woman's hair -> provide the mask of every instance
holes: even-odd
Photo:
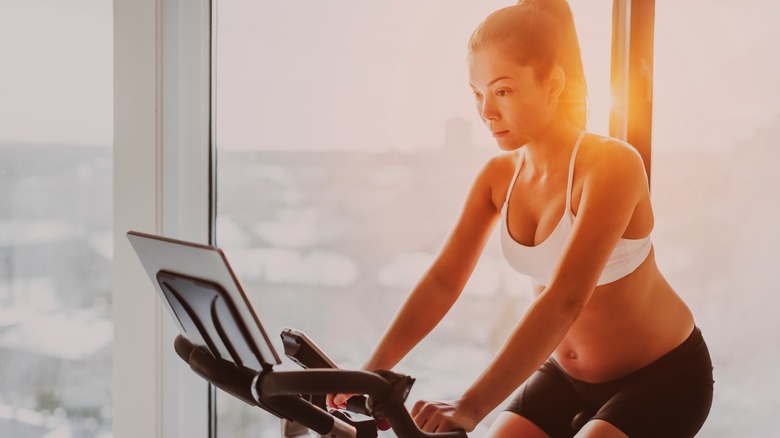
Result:
[[[579,44],[571,10],[566,0],[520,0],[517,5],[504,8],[492,13],[475,29],[468,43],[469,52],[472,53],[488,47],[496,47],[521,65],[534,67],[537,77],[541,79],[550,73],[557,64],[563,69],[565,76],[565,84],[559,99],[559,111],[581,129],[585,129],[587,114],[587,90]]]

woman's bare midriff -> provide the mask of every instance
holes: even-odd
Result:
[[[685,341],[694,328],[693,316],[688,308],[661,275],[655,263],[654,253],[652,250],[646,261],[631,274],[615,282],[597,287],[581,315],[571,328],[552,356],[569,375],[576,379],[591,383],[601,383],[617,379],[652,363]]]

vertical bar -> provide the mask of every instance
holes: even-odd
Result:
[[[172,343],[176,330],[170,317],[163,313],[162,306],[125,236],[127,230],[137,230],[202,242],[208,235],[208,175],[203,172],[208,167],[209,78],[210,0],[114,0],[114,197],[112,285],[115,332],[113,367],[114,435],[118,438],[197,438],[206,436],[206,384],[175,354]]]
[[[114,38],[114,68],[113,245],[112,281],[114,333],[112,390],[113,408],[113,429],[115,438],[159,437],[160,418],[162,405],[158,387],[160,368],[160,326],[162,317],[158,300],[125,235],[128,229],[156,232],[160,230],[159,196],[161,184],[158,164],[161,149],[158,90],[159,53],[158,4],[157,0],[113,0]]]
[[[629,80],[628,76],[630,55],[629,47],[630,41],[630,14],[631,0],[613,0],[613,22],[612,43],[611,76],[610,80],[612,99],[612,107],[610,115],[610,136],[626,141],[628,128],[628,90]]]
[[[613,94],[613,110],[610,117],[610,135],[628,142],[638,150],[643,158],[649,181],[651,170],[652,110],[654,30],[655,0],[613,0],[613,32],[611,77]]]
[[[158,80],[163,137],[162,174],[163,202],[161,206],[163,219],[161,234],[207,244],[210,232],[209,201],[209,176],[206,172],[209,163],[210,77],[210,24],[211,0],[158,0],[162,5],[158,18],[161,23],[161,38],[162,52],[160,60],[162,75]],[[174,352],[173,342],[179,331],[166,311],[162,316],[161,350],[162,368],[160,387],[162,394],[162,416],[163,430],[159,438],[206,438],[208,434],[209,384],[193,373],[187,364]]]
[[[216,246],[217,242],[216,230],[217,210],[217,150],[216,137],[217,127],[216,123],[217,119],[216,105],[217,93],[217,0],[209,0],[210,8],[210,16],[209,63],[209,108],[209,191],[209,243]]]
[[[651,165],[651,150],[653,87],[654,37],[654,22],[655,0],[632,0],[631,17],[631,41],[630,48],[631,58],[629,64],[629,106],[628,142],[636,147],[643,158],[649,181]]]
[[[209,229],[208,243],[217,246],[216,226],[217,214],[217,161],[216,138],[216,96],[217,24],[217,0],[209,0],[210,11],[209,22],[209,117],[208,125],[209,131],[209,167],[208,171],[209,177],[209,209],[208,213]],[[217,438],[217,392],[215,386],[209,383],[207,395],[208,399],[208,438]]]

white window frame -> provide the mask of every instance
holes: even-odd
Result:
[[[114,0],[114,252],[112,282],[115,331],[113,365],[113,407],[114,437],[119,438],[155,437],[160,438],[207,438],[213,426],[209,421],[213,391],[177,357],[173,348],[175,329],[124,235],[130,229],[205,243],[213,240],[212,161],[212,103],[211,68],[212,7],[210,0]]]

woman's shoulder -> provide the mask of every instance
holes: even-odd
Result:
[[[583,142],[577,155],[577,159],[575,175],[575,186],[579,186],[579,191],[587,187],[600,193],[611,193],[616,190],[623,191],[627,190],[637,194],[647,193],[649,189],[647,176],[642,158],[638,151],[628,143],[611,137],[591,134]]]
[[[490,198],[494,206],[498,209],[503,202],[506,191],[513,176],[520,159],[521,150],[516,150],[501,153],[493,156],[484,163],[475,181],[475,188],[477,188],[477,193],[483,193]]]
[[[483,167],[483,170],[491,173],[508,173],[513,174],[518,164],[522,152],[522,148],[511,151],[505,151],[490,158]]]
[[[508,151],[495,155],[486,161],[480,172],[480,178],[491,186],[494,187],[507,185],[513,176],[521,158],[522,149],[512,151]]]
[[[629,152],[629,153],[641,158],[637,150],[633,146],[626,142],[616,138],[608,136],[592,133],[588,133],[586,139],[585,143],[589,143],[590,147],[586,149],[595,152],[617,154],[618,157],[623,156],[623,153]]]
[[[632,171],[640,171],[644,174],[644,164],[641,155],[633,146],[626,142],[612,137],[589,133],[587,141],[583,142],[583,146],[578,154],[578,160],[583,161],[583,165],[577,167],[588,169],[595,171],[609,171],[611,174],[621,170]]]
[[[508,174],[511,179],[518,163],[521,152],[517,150],[514,151],[509,151],[494,155],[484,161],[477,175],[477,180],[480,180],[484,182],[500,180]]]

